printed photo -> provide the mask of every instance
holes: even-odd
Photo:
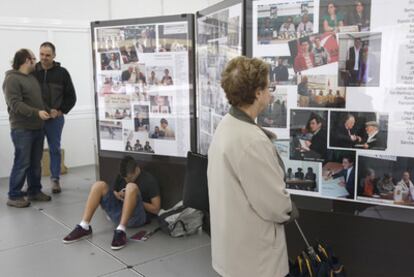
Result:
[[[330,147],[353,148],[369,150],[385,150],[387,147],[388,121],[388,115],[386,114],[370,112],[344,112],[330,111],[330,132],[329,143]]]
[[[132,42],[139,54],[140,53],[151,53],[155,52],[156,46],[156,38],[155,25],[140,25],[128,27],[123,29],[123,34],[126,40],[128,40]]]
[[[159,45],[158,50],[160,52],[174,52],[187,51],[188,47],[188,39],[187,35],[188,31],[187,23],[176,23],[174,24],[166,24],[158,26]]]
[[[126,95],[106,95],[105,98],[105,119],[115,119],[119,120],[126,119],[131,119],[131,110],[130,97]]]
[[[98,81],[99,92],[100,96],[103,96],[109,94],[124,94],[126,93],[125,88],[122,84],[121,79],[121,75],[119,74],[103,74],[98,77],[100,78]]]
[[[227,27],[228,31],[227,40],[227,46],[230,47],[237,49],[241,47],[240,43],[241,37],[241,29],[240,16],[236,16],[228,19],[228,23]]]
[[[155,153],[154,150],[153,141],[144,136],[134,136],[132,139],[126,140],[125,145],[125,151],[135,152],[151,154]]]
[[[339,52],[338,81],[340,86],[363,87],[376,87],[380,85],[380,73],[381,51],[381,33],[347,33],[345,34],[339,34]]]
[[[346,104],[346,87],[338,87],[337,82],[337,75],[298,75],[298,82],[297,91],[298,95],[297,102],[298,107],[310,107],[333,108],[345,108]]]
[[[314,33],[314,23],[313,8],[314,2],[307,0],[300,1],[275,3],[263,5],[258,5],[257,10],[257,23],[258,29],[257,28],[258,39],[257,37],[258,44],[269,44],[285,42],[294,39],[300,38]]]
[[[323,33],[325,34],[307,36],[299,39],[290,41],[289,46],[291,55],[294,59],[293,67],[295,72],[300,72],[309,69],[317,67],[336,62],[338,61],[338,45],[336,35],[335,33]]]
[[[131,41],[127,41],[120,43],[120,51],[123,64],[136,63],[139,61],[138,56],[136,49],[134,45]]]
[[[200,153],[204,155],[207,155],[208,153],[209,146],[211,142],[212,138],[213,137],[203,132],[200,132],[200,142],[199,140],[200,146]]]
[[[327,197],[336,198],[340,198],[355,199],[355,151],[337,150],[327,150],[327,157],[323,165],[322,170],[322,174],[323,178],[321,186],[321,195]]]
[[[98,50],[98,52],[105,52],[119,49],[118,46],[117,42],[123,40],[122,32],[121,29],[117,28],[104,28],[100,29],[97,29],[96,37],[96,41]]]
[[[112,53],[101,53],[101,70],[119,70],[121,69],[120,62],[120,57],[119,53],[115,52],[110,52]]]
[[[286,188],[296,190],[318,192],[319,190],[318,183],[319,185],[319,173],[320,163],[316,162],[289,160],[289,140],[276,140],[274,144],[280,156],[284,163],[286,172],[285,171],[286,181]]]
[[[211,110],[210,108],[202,107],[201,106],[200,115],[200,129],[201,131],[206,133],[211,134],[211,121],[212,121],[211,117],[212,115]]]
[[[213,115],[213,133],[214,133],[219,124],[223,117],[217,115]]]
[[[121,79],[123,83],[137,84],[135,83],[146,85],[145,66],[144,64],[128,64],[130,65],[122,66],[122,70]]]
[[[150,118],[150,128],[149,137],[152,139],[158,139],[175,140],[175,121],[171,118]]]
[[[170,114],[171,114],[172,97],[170,96],[164,96],[156,95],[154,96],[150,96],[150,109],[151,113]]]
[[[287,128],[287,88],[280,87],[276,87],[276,91],[271,92],[271,101],[265,109],[258,117],[258,124],[263,127],[274,128]]]
[[[406,157],[384,156],[379,155],[373,156],[358,155],[358,182],[357,191],[358,199],[390,204],[414,206],[414,189],[413,180],[414,168],[413,170],[414,159]]]
[[[99,121],[100,135],[100,139],[102,140],[106,139],[107,140],[122,140],[122,123],[118,121]]]
[[[344,1],[334,0],[336,1],[328,0],[320,0],[319,21],[319,27],[320,33],[327,32],[349,32],[370,31],[371,0],[360,0]]]
[[[149,131],[149,109],[148,105],[134,105],[134,126],[135,132],[144,131]]]
[[[282,57],[262,57],[263,60],[269,64],[269,78],[271,85],[290,85],[295,84],[296,75],[293,69],[293,60],[291,57],[286,56]]]
[[[297,160],[323,161],[326,159],[327,147],[327,111],[291,109],[290,116],[290,159]]]

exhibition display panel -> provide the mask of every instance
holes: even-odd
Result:
[[[175,157],[184,157],[194,146],[192,142],[195,136],[194,113],[194,67],[193,31],[194,19],[193,15],[182,15],[110,21],[92,22],[92,33],[95,89],[97,117],[98,141],[99,150],[121,153],[128,153]]]
[[[197,53],[196,57],[197,63],[197,83],[198,139],[199,153],[206,155],[214,132],[221,119],[229,110],[229,105],[220,84],[221,74],[227,62],[233,58],[244,54],[244,37],[243,33],[244,15],[243,2],[240,0],[231,0],[222,2],[197,13],[196,25],[197,23],[196,33]]]
[[[399,5],[392,1],[374,0],[349,1],[303,0],[286,1],[266,0],[249,0],[246,4],[249,15],[246,29],[251,30],[251,37],[247,38],[249,56],[261,58],[269,64],[270,86],[276,87],[271,104],[258,118],[258,124],[275,132],[280,140],[275,143],[286,166],[286,186],[292,194],[394,207],[414,208],[413,166],[414,144],[413,128],[414,90],[412,18],[413,14],[413,1],[398,1]]]

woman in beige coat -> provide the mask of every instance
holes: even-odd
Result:
[[[289,269],[286,242],[283,224],[290,220],[296,213],[296,208],[292,213],[292,204],[289,194],[285,189],[283,164],[271,140],[277,138],[274,134],[257,126],[254,121],[261,112],[268,106],[271,96],[269,90],[268,65],[259,59],[252,59],[244,57],[238,57],[231,60],[222,74],[221,84],[232,107],[229,113],[222,120],[217,128],[208,152],[208,180],[210,204],[211,224],[212,265],[215,270],[224,277],[272,277],[287,276]]]

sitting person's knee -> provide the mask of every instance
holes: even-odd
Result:
[[[126,193],[137,193],[135,194],[139,193],[139,189],[137,184],[133,183],[128,183],[125,188],[126,189]]]
[[[108,189],[108,185],[103,181],[98,181],[94,183],[91,189],[92,190],[100,190],[98,191],[106,190]]]

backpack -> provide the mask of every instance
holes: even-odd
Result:
[[[182,205],[182,200],[172,208],[168,210],[164,211],[159,214],[158,219],[161,230],[168,234],[172,237],[179,237],[184,236],[191,235],[197,232],[203,224],[203,212],[192,208],[186,207]]]

